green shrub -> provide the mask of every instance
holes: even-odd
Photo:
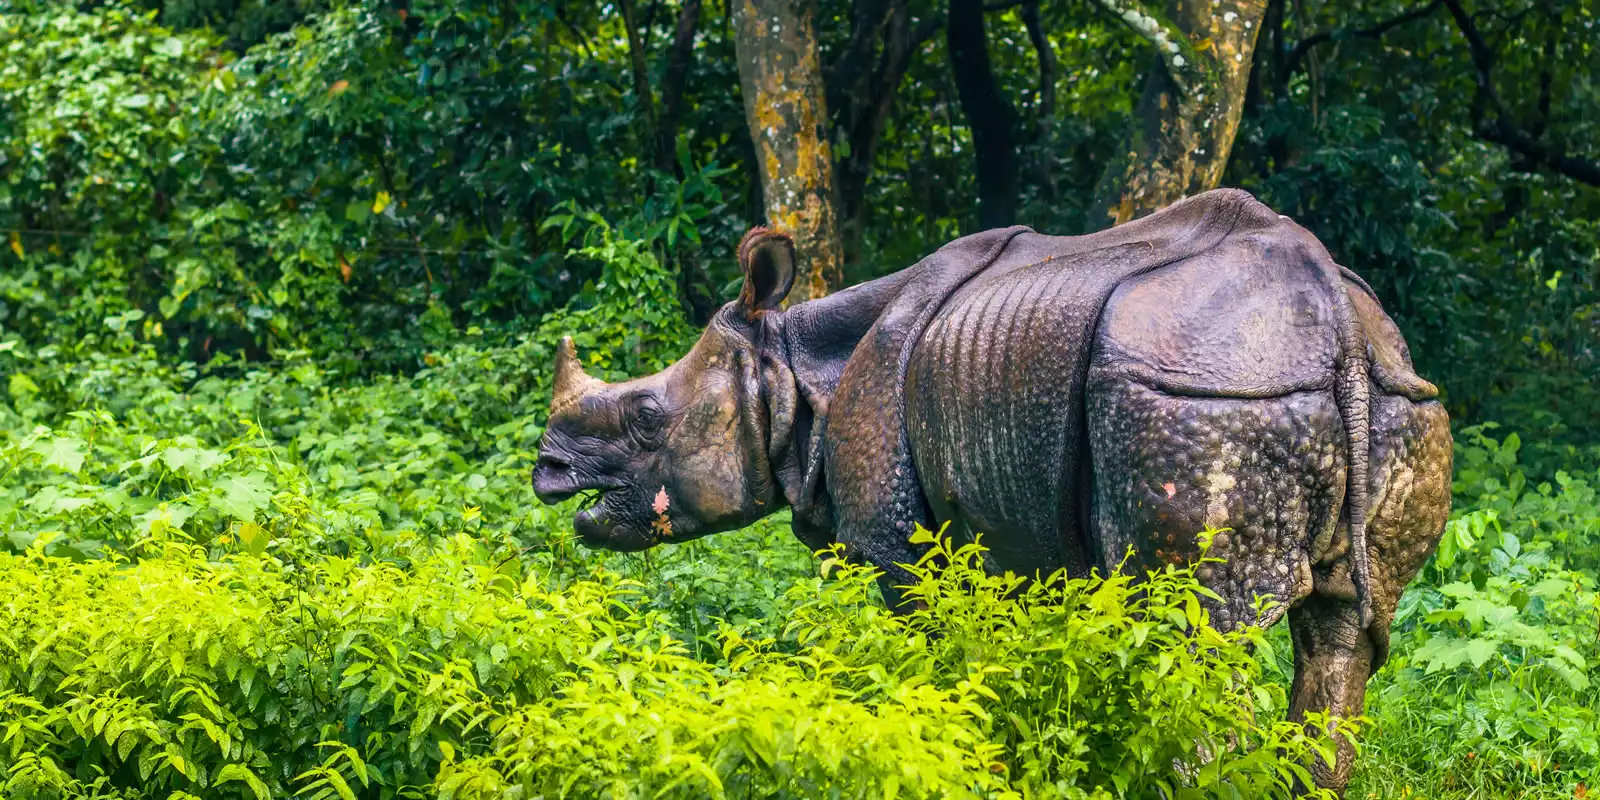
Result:
[[[1391,661],[1369,690],[1369,712],[1374,719],[1373,763],[1356,782],[1379,796],[1396,796],[1412,788],[1422,796],[1452,795],[1567,798],[1583,795],[1576,787],[1600,785],[1600,688],[1593,676],[1600,673],[1600,598],[1596,591],[1600,535],[1593,485],[1600,477],[1591,464],[1575,459],[1549,481],[1530,479],[1519,461],[1520,437],[1492,438],[1493,425],[1466,428],[1458,439],[1457,507],[1434,559],[1403,599],[1397,616]]]
[[[9,367],[8,404],[0,404],[0,468],[9,478],[0,489],[0,547],[21,551],[42,535],[56,538],[51,552],[95,556],[109,549],[125,553],[143,541],[173,537],[205,546],[213,556],[236,551],[261,552],[274,541],[314,551],[398,557],[413,538],[467,529],[503,541],[545,546],[553,512],[532,502],[526,484],[548,397],[555,342],[566,332],[576,335],[596,374],[614,378],[660,369],[696,336],[675,309],[675,285],[649,250],[589,214],[582,245],[573,254],[605,265],[601,274],[533,333],[508,342],[487,342],[480,331],[425,357],[428,366],[410,377],[388,376],[349,386],[305,351],[285,351],[268,367],[220,357],[203,368],[166,365],[151,346],[133,340],[127,323],[140,312],[113,318],[103,334],[69,351],[56,345],[33,349],[17,339],[0,343],[0,366]]]
[[[927,607],[908,617],[893,617],[876,602],[874,573],[829,559],[832,576],[798,582],[783,602],[788,634],[775,639],[723,624],[715,658],[694,659],[659,611],[640,610],[641,586],[604,570],[555,590],[538,571],[460,534],[405,568],[338,557],[291,560],[245,554],[215,562],[197,547],[168,542],[137,563],[67,560],[32,551],[0,558],[0,714],[5,796],[14,798],[308,795],[405,797],[606,796],[1004,796],[1017,791],[1073,797],[1221,797],[1281,795],[1314,749],[1297,724],[1256,724],[1255,715],[1282,703],[1252,686],[1254,633],[1220,634],[1205,625],[1191,570],[1169,570],[1136,589],[1129,580],[1054,581],[1008,599],[1014,581],[984,575],[979,548],[938,545],[910,592]]]
[[[17,331],[38,341],[70,341],[82,332],[99,330],[102,319],[143,307],[153,308],[164,294],[208,293],[218,265],[202,263],[190,249],[154,246],[172,232],[196,228],[203,237],[214,214],[199,209],[197,174],[209,169],[217,148],[196,127],[188,109],[218,72],[217,40],[199,32],[177,33],[162,28],[149,14],[115,6],[92,13],[75,13],[50,3],[26,1],[9,5],[0,21],[0,223],[7,231],[0,272],[0,330]]]

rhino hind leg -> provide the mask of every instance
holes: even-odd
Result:
[[[1376,662],[1374,642],[1361,628],[1359,602],[1315,594],[1289,612],[1295,671],[1290,697],[1289,719],[1302,721],[1308,712],[1323,712],[1335,717],[1352,718],[1363,713],[1367,682]],[[1355,751],[1353,741],[1341,738],[1336,747],[1336,761],[1331,765],[1317,757],[1309,766],[1317,786],[1344,793],[1353,766]]]
[[[1199,530],[1219,529],[1208,555],[1223,562],[1205,564],[1197,571],[1201,582],[1223,599],[1207,603],[1214,625],[1225,630],[1241,624],[1272,625],[1290,606],[1312,593],[1312,554],[1332,540],[1343,495],[1345,456],[1339,410],[1330,391],[1304,391],[1266,398],[1222,398],[1181,396],[1156,390],[1113,369],[1097,367],[1090,373],[1087,408],[1093,469],[1090,529],[1093,550],[1104,565],[1115,566],[1131,548],[1130,568],[1135,574],[1167,564],[1184,565],[1200,557]],[[1257,608],[1258,596],[1274,600],[1264,611]]]
[[[1449,514],[1452,444],[1447,415],[1437,402],[1416,403],[1401,397],[1374,394],[1372,414],[1370,497],[1368,540],[1371,560],[1373,625],[1363,632],[1350,574],[1346,525],[1342,523],[1335,546],[1314,569],[1314,593],[1289,614],[1296,674],[1291,692],[1290,719],[1302,719],[1307,712],[1320,711],[1347,718],[1362,714],[1367,680],[1386,660],[1391,625],[1402,592],[1434,551]],[[1312,764],[1312,772],[1319,786],[1343,792],[1354,762],[1354,744],[1341,741],[1335,764]]]
[[[1134,569],[1192,561],[1199,553],[1195,532],[1208,527],[1233,529],[1217,536],[1210,555],[1227,560],[1200,569],[1200,580],[1224,599],[1210,604],[1216,626],[1272,625],[1288,610],[1297,667],[1290,701],[1292,719],[1317,710],[1344,717],[1362,714],[1367,680],[1387,656],[1389,630],[1402,592],[1434,550],[1449,512],[1452,442],[1446,413],[1436,401],[1418,402],[1374,390],[1371,411],[1368,529],[1374,622],[1364,631],[1350,570],[1348,520],[1342,520],[1346,466],[1342,423],[1331,391],[1306,391],[1259,399],[1190,397],[1165,393],[1100,365],[1091,371],[1087,407],[1094,472],[1090,531],[1102,563],[1115,564],[1132,547]],[[1312,772],[1320,786],[1343,791],[1353,763],[1353,744],[1343,742],[1335,764],[1314,764]],[[1269,594],[1280,603],[1264,616],[1254,616],[1256,595]]]
[[[1368,545],[1372,567],[1372,603],[1374,618],[1368,633],[1375,645],[1374,670],[1381,666],[1387,658],[1389,631],[1402,593],[1434,551],[1449,515],[1453,441],[1446,412],[1437,401],[1414,402],[1403,397],[1374,393],[1371,414],[1371,470],[1369,478]],[[1343,600],[1355,599],[1348,552],[1348,521],[1341,520],[1332,544],[1313,567],[1315,593]]]

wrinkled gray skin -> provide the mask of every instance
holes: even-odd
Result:
[[[1272,625],[1287,611],[1296,650],[1291,713],[1361,714],[1367,678],[1386,658],[1389,628],[1401,592],[1434,549],[1448,514],[1452,439],[1434,387],[1414,374],[1405,343],[1364,282],[1335,263],[1311,234],[1237,190],[1218,190],[1187,199],[1147,218],[1084,237],[1051,237],[1017,227],[965,236],[899,273],[780,311],[795,271],[788,237],[757,228],[739,247],[747,282],[740,298],[722,309],[688,356],[658,375],[610,386],[584,376],[567,341],[558,355],[556,397],[532,481],[545,503],[598,489],[598,503],[578,513],[574,527],[593,547],[632,550],[738,528],[785,506],[792,507],[796,536],[813,548],[836,541],[880,570],[891,607],[921,551],[907,541],[913,527],[947,524],[958,538],[983,533],[992,569],[1031,575],[1065,569],[1076,576],[1117,564],[1131,547],[1133,570],[1194,560],[1203,528],[1220,529],[1201,580],[1222,598],[1210,608],[1217,626]],[[1313,765],[1318,784],[1343,791],[1354,753],[1346,742],[1335,765]],[[1279,602],[1258,616],[1258,594]]]

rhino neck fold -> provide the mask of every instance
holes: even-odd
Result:
[[[768,453],[779,489],[793,510],[793,529],[798,538],[816,550],[834,542],[834,507],[827,488],[823,440],[835,391],[850,356],[887,306],[898,295],[913,270],[902,271],[761,317],[757,340],[761,363],[761,390],[770,423]]]

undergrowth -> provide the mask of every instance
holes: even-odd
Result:
[[[554,589],[537,568],[458,533],[406,567],[337,556],[298,560],[244,553],[214,560],[197,546],[165,542],[133,563],[116,558],[82,561],[44,555],[40,546],[0,559],[0,712],[7,797],[176,797],[897,796],[1227,797],[1281,795],[1326,742],[1308,741],[1298,725],[1272,721],[1284,697],[1255,683],[1257,630],[1222,635],[1206,625],[1192,570],[1169,570],[1136,589],[1129,579],[1049,582],[1008,600],[1014,582],[983,573],[980,547],[938,544],[910,591],[923,609],[901,618],[881,608],[872,571],[827,557],[823,576],[797,580],[781,597],[779,630],[721,622],[714,636],[719,652],[697,659],[639,582],[604,568]]]

